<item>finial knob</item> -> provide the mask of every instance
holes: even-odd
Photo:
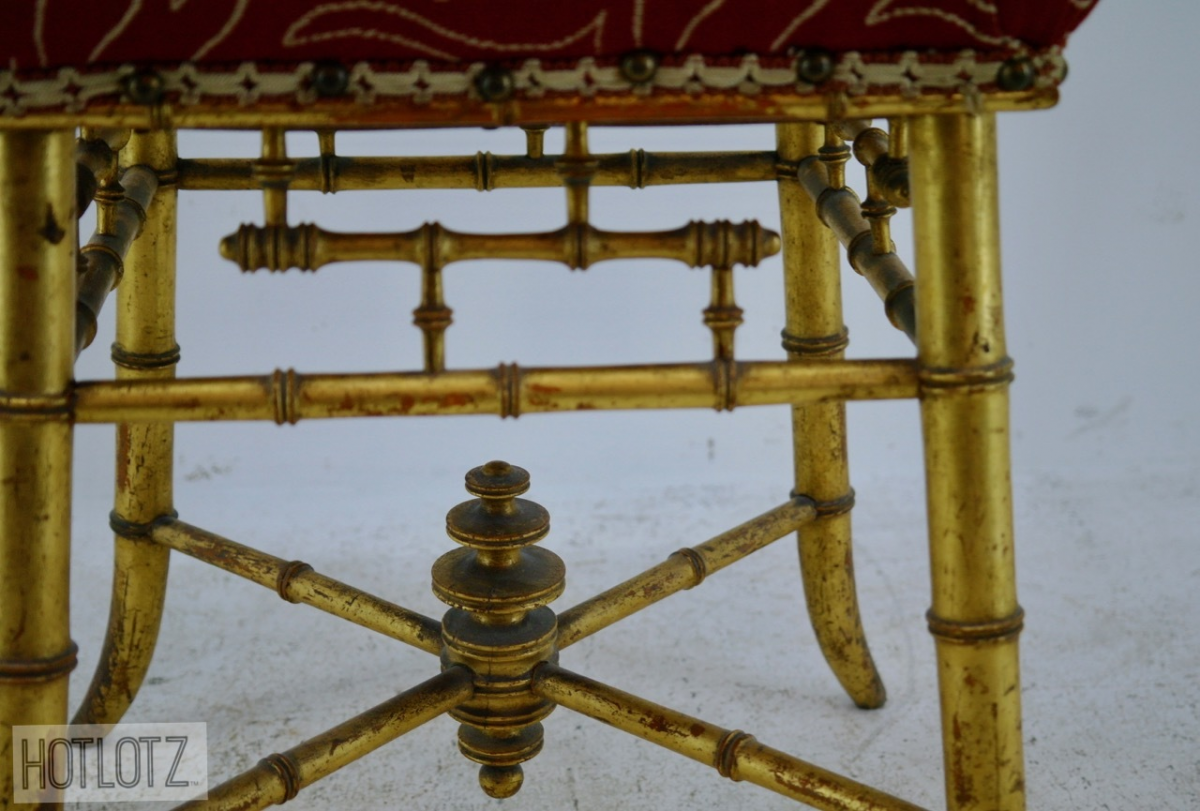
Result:
[[[511,797],[517,793],[523,783],[523,768],[519,765],[501,767],[484,765],[479,769],[479,782],[485,793],[490,797],[500,799]]]
[[[511,499],[528,491],[530,484],[530,474],[524,469],[499,460],[493,460],[468,472],[465,477],[467,491],[477,497],[485,499]]]
[[[549,533],[549,515],[545,509],[534,502],[516,497],[530,489],[530,476],[526,470],[503,461],[494,460],[471,470],[465,476],[466,490],[477,498],[460,504],[447,513],[447,532],[457,543],[485,552],[496,552],[521,549],[542,540]]]
[[[484,791],[493,798],[511,797],[520,789],[524,776],[519,764],[535,756],[543,747],[544,731],[540,722],[552,711],[554,704],[532,693],[532,671],[541,662],[556,661],[557,618],[547,605],[563,592],[566,567],[556,553],[534,545],[549,533],[549,513],[537,503],[517,496],[527,491],[531,480],[527,471],[502,461],[492,461],[471,470],[465,477],[467,489],[475,498],[451,508],[446,519],[447,533],[462,546],[441,556],[433,566],[432,585],[436,597],[451,606],[442,620],[443,663],[465,665],[475,674],[475,695],[449,713],[459,723],[459,749],[467,758],[480,764],[479,781]]]

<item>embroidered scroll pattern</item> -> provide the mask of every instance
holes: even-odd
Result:
[[[228,65],[250,60],[294,63],[317,58],[404,62],[425,58],[448,62],[530,58],[576,60],[587,56],[612,57],[632,48],[646,47],[683,57],[689,53],[783,55],[789,47],[825,46],[835,50],[899,51],[901,45],[916,50],[1039,50],[1056,43],[1089,12],[1096,0],[794,0],[786,4],[775,0],[560,0],[554,3],[483,0],[183,0],[124,0],[95,5],[94,0],[31,0],[24,11],[12,11],[7,27],[0,31],[0,64],[19,71],[105,62],[110,68],[125,62],[219,62]]]

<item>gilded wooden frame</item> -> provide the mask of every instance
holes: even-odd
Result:
[[[795,95],[619,96],[592,105],[559,98],[349,108],[344,104],[178,107],[132,104],[73,112],[40,112],[0,121],[0,466],[0,763],[9,762],[13,723],[63,723],[68,717],[66,683],[76,656],[67,621],[71,434],[74,422],[115,422],[118,430],[115,579],[109,626],[100,665],[74,720],[116,723],[138,692],[155,646],[172,548],[441,657],[441,674],[217,787],[194,808],[258,808],[285,801],[311,782],[445,711],[460,720],[463,753],[482,764],[480,782],[495,797],[520,788],[520,763],[542,747],[537,719],[556,704],[569,708],[821,809],[910,809],[908,803],[758,743],[741,731],[721,729],[558,667],[557,652],[797,529],[808,610],[824,654],[848,694],[860,707],[879,707],[886,695],[863,635],[853,580],[843,404],[850,399],[919,397],[924,427],[933,590],[928,623],[937,645],[948,809],[959,811],[1024,808],[1017,641],[1023,617],[1015,595],[1007,403],[1011,366],[1004,345],[996,187],[995,111],[1051,106],[1057,91],[1043,88],[981,95]],[[451,511],[450,532],[465,547],[435,565],[435,591],[452,607],[442,624],[311,570],[180,522],[172,507],[172,424],[179,420],[257,419],[291,424],[301,418],[450,413],[516,414],[600,408],[739,407],[772,403],[792,405],[795,496],[786,503],[559,615],[546,606],[561,589],[561,561],[537,547],[537,506],[518,498],[529,482],[520,469],[492,462],[467,476],[474,500]],[[246,267],[290,267],[382,256],[423,265],[422,299],[414,317],[426,338],[425,368],[408,373],[175,379],[174,304],[176,197],[178,188],[255,188],[264,191],[265,224],[230,236],[221,249]],[[450,323],[438,276],[445,262],[495,255],[550,259],[576,266],[627,256],[661,256],[712,269],[713,359],[691,364],[599,368],[447,370],[442,334]],[[286,223],[288,189],[401,186],[432,187],[566,186],[568,225],[558,232],[510,237],[456,234],[436,227],[390,235],[335,235]],[[781,235],[752,224],[692,224],[673,233],[607,234],[588,225],[586,192],[591,184],[648,185],[682,173],[689,182],[771,180],[780,184]],[[527,126],[528,156],[425,160],[401,182],[386,159],[346,161],[333,153],[334,128],[420,126],[444,122]],[[775,153],[594,156],[587,150],[587,123],[774,121],[779,135]],[[738,361],[732,337],[741,317],[733,295],[732,266],[754,263],[783,247],[786,361]],[[838,238],[887,303],[889,318],[916,339],[915,359],[844,360]],[[173,131],[186,126],[262,129],[263,155],[249,162],[178,160]],[[72,381],[71,362],[110,287],[118,289],[115,381]],[[100,232],[78,268],[74,231],[77,161],[95,177]],[[916,279],[892,255],[886,218],[911,197],[916,231]],[[849,137],[873,170],[861,213],[841,195]],[[293,161],[282,146],[289,127],[320,130],[323,156]],[[549,122],[569,128],[565,155],[544,157],[539,134]],[[528,589],[498,597],[490,579],[500,571],[521,572]],[[890,134],[869,131],[853,119],[889,117]],[[148,169],[120,190],[117,166]],[[12,786],[7,771],[0,778],[0,805],[8,805]]]

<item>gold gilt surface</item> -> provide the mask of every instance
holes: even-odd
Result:
[[[73,423],[116,423],[115,575],[107,637],[97,672],[74,717],[80,722],[116,722],[142,689],[162,619],[171,549],[270,588],[288,602],[304,603],[440,657],[425,682],[232,778],[186,808],[249,809],[285,802],[310,783],[444,713],[459,721],[459,751],[480,765],[479,783],[491,797],[509,797],[522,786],[522,765],[543,749],[542,720],[559,705],[707,764],[726,778],[746,781],[820,809],[913,809],[901,799],[759,743],[750,735],[679,712],[557,666],[559,651],[797,530],[808,615],[824,656],[854,704],[873,709],[886,701],[857,608],[850,521],[854,499],[846,464],[846,400],[919,398],[925,439],[933,601],[927,620],[937,646],[947,805],[951,811],[1020,811],[1025,801],[1016,641],[1024,616],[1016,600],[1009,473],[1006,354],[999,272],[994,110],[1050,106],[1053,93],[1032,91],[978,99],[915,97],[612,100],[588,106],[559,102],[430,107],[419,115],[380,108],[348,123],[346,109],[182,109],[119,107],[73,119],[58,113],[8,119],[0,129],[0,413],[0,578],[0,715],[6,723],[62,723],[68,716],[66,685],[75,654],[67,623],[71,436]],[[571,563],[537,544],[549,530],[547,511],[525,498],[529,474],[504,462],[491,461],[466,475],[472,499],[449,511],[446,530],[461,546],[433,563],[434,592],[451,607],[441,622],[284,559],[180,521],[173,506],[173,422],[470,414],[513,416],[538,412],[642,408],[737,408],[765,404],[791,405],[795,488],[787,502],[559,614],[552,607]],[[261,188],[264,220],[225,238],[220,252],[246,270],[317,269],[332,262],[384,260],[418,264],[423,290],[413,319],[425,342],[421,370],[348,375],[283,372],[246,377],[176,378],[175,237],[179,188]],[[706,269],[712,296],[701,317],[712,334],[712,356],[689,363],[605,367],[457,369],[447,356],[443,333],[453,325],[440,277],[445,265],[490,257],[548,260],[581,269],[599,261],[654,257]],[[506,235],[461,233],[433,224],[408,232],[345,235],[287,219],[289,189],[398,188],[396,160],[341,160],[327,131],[319,159],[289,157],[284,128],[433,124],[566,123],[564,155],[546,158],[539,126],[529,127],[527,157],[424,159],[402,177],[412,188],[562,185],[566,191],[566,225],[557,231]],[[692,223],[670,232],[613,232],[595,228],[588,217],[591,184],[654,185],[682,172],[689,182],[778,181],[782,223],[778,233],[756,222]],[[780,120],[774,153],[593,156],[586,123],[639,120]],[[744,317],[734,291],[735,272],[783,251],[786,359],[741,359],[733,338]],[[846,360],[838,241],[884,302],[888,317],[916,341],[915,358]],[[178,160],[172,126],[262,128],[262,155],[251,161]],[[71,359],[90,339],[105,293],[117,288],[116,380],[72,382]],[[74,240],[76,157],[96,185],[98,236],[80,253]],[[889,221],[896,205],[914,210],[917,275],[894,254]],[[870,168],[865,201],[844,189],[845,164],[856,156]],[[0,763],[9,762],[12,735],[0,727]],[[852,119],[891,116],[887,131]],[[0,777],[0,805],[12,786]],[[69,127],[86,124],[78,145]]]

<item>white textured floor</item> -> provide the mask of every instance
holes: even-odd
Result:
[[[1017,477],[1020,596],[1029,617],[1022,643],[1029,799],[1031,809],[1200,808],[1200,557],[1194,545],[1200,470],[1120,478],[1061,472]],[[704,583],[564,652],[562,665],[726,727],[744,728],[766,743],[934,808],[942,807],[932,649],[923,621],[928,592],[920,482],[882,479],[858,483],[857,558],[867,631],[891,694],[886,709],[867,713],[853,708],[825,669],[802,613],[793,543],[785,539]],[[280,599],[273,592],[177,556],[159,651],[129,721],[205,721],[210,735],[210,768],[215,783],[434,674],[431,656]],[[548,719],[545,751],[526,767],[526,785],[516,797],[502,803],[481,795],[473,766],[456,753],[454,722],[441,718],[302,793],[292,808],[535,809],[789,808],[791,803],[756,787],[732,784],[709,769],[560,708]],[[180,501],[196,504],[188,519],[438,617],[442,608],[429,591],[429,565],[452,545],[442,533],[443,512],[464,496],[459,478],[419,481],[400,474],[393,492],[263,489],[204,505],[212,479],[185,484]],[[554,527],[546,545],[566,558],[569,584],[560,609],[771,506],[780,495],[758,486],[683,484],[634,491],[606,482],[571,481],[577,470],[535,470],[531,496],[550,508]],[[77,506],[75,629],[83,650],[74,696],[86,685],[103,628],[108,550],[104,502]]]

